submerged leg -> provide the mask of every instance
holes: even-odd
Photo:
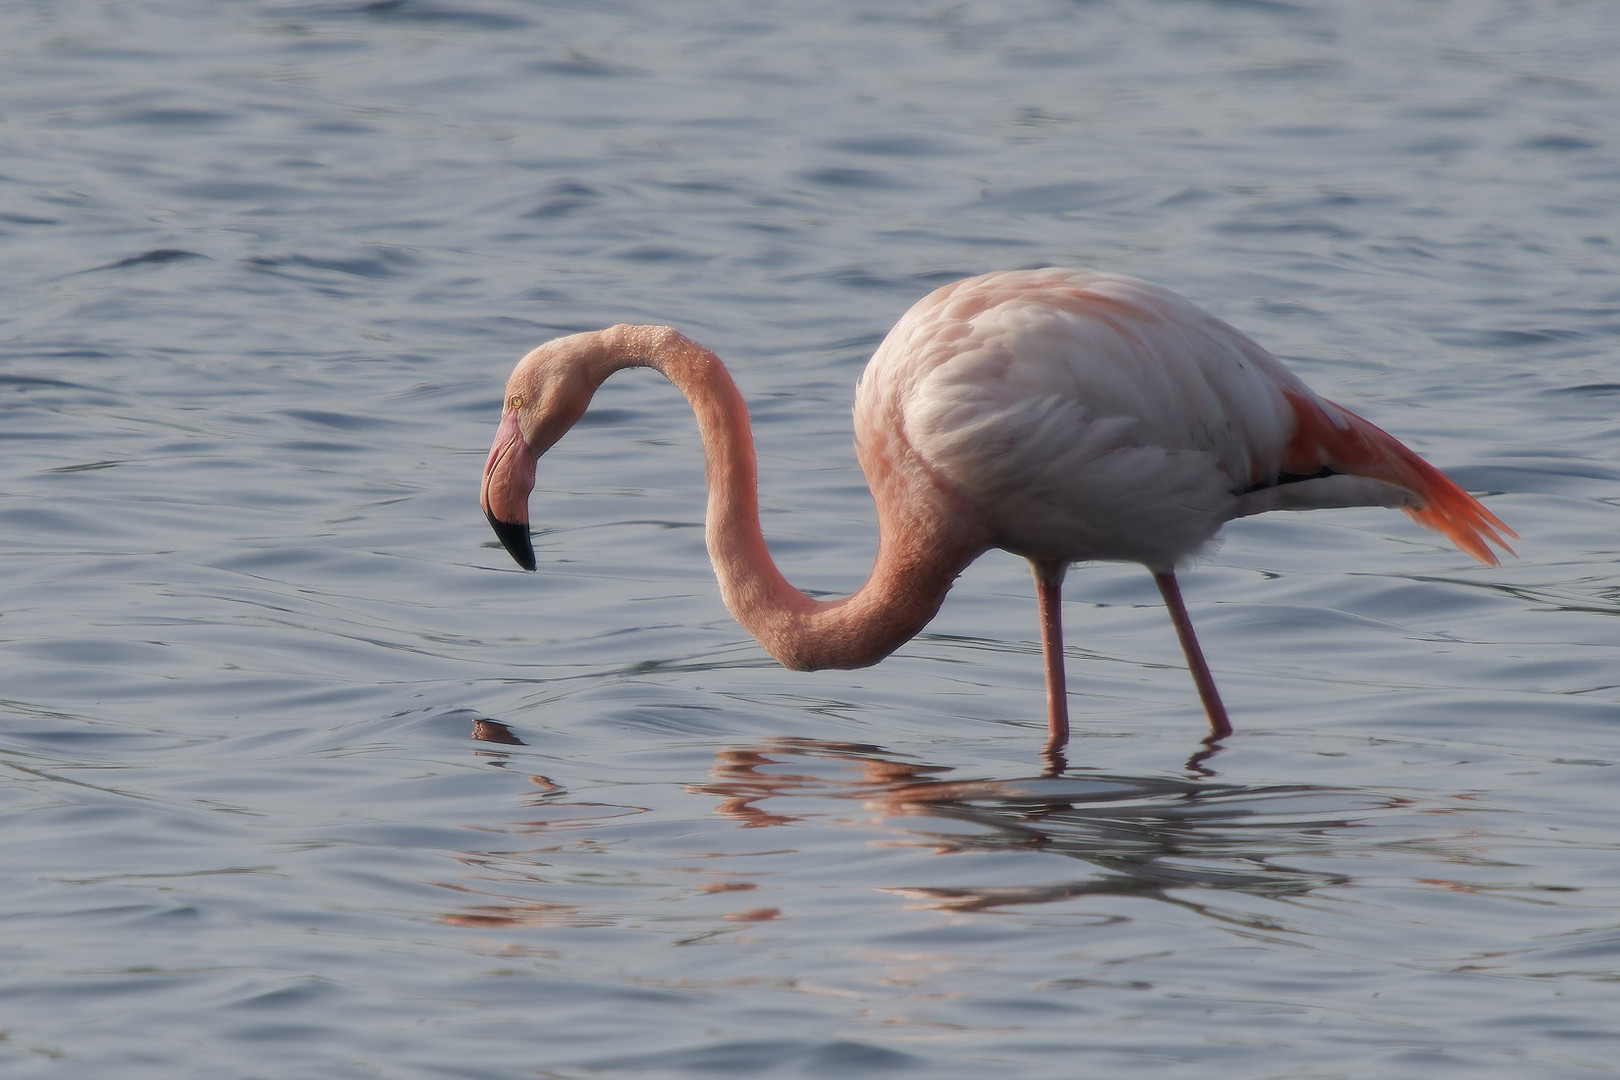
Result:
[[[1046,749],[1050,754],[1060,751],[1068,742],[1069,730],[1061,619],[1061,587],[1068,563],[1039,561],[1031,559],[1030,563],[1037,589],[1047,694],[1049,737]]]
[[[1232,728],[1195,634],[1174,572],[1154,572],[1154,577],[1169,612],[1210,723],[1213,739],[1223,738],[1231,734]]]

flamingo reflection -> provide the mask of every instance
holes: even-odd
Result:
[[[949,768],[902,759],[873,745],[781,738],[719,751],[709,780],[688,789],[717,799],[716,811],[746,828],[786,825],[830,812],[816,800],[852,800],[880,820],[885,843],[924,848],[941,855],[1019,851],[1066,858],[1059,865],[1046,858],[1023,865],[1028,879],[935,886],[886,884],[881,887],[934,907],[969,910],[1065,900],[1097,894],[1132,894],[1190,904],[1182,890],[1232,890],[1276,896],[1295,895],[1344,880],[1341,876],[1289,864],[1288,860],[1321,850],[1323,834],[1352,827],[1361,816],[1387,805],[1388,800],[1365,793],[1297,785],[1253,786],[1167,777],[1137,777],[1091,772],[1012,779],[952,778]]]

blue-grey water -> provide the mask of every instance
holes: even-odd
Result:
[[[1620,1054],[1620,22],[1608,0],[1049,0],[543,3],[518,0],[11,0],[0,11],[0,1072],[61,1077],[1437,1077],[1611,1075]],[[1135,566],[1079,568],[1066,594],[1075,736],[1066,773],[1041,777],[1042,696],[1031,584],[1019,560],[993,554],[969,571],[927,633],[873,670],[795,674],[776,667],[724,612],[702,550],[702,470],[690,412],[654,374],[624,374],[542,466],[534,503],[539,573],[518,572],[480,517],[476,489],[511,363],[541,339],[617,321],[671,322],[725,356],[754,407],[767,536],[796,584],[834,594],[858,583],[872,559],[871,509],[850,448],[850,393],[870,349],[909,303],[955,275],[1058,262],[1157,279],[1256,336],[1322,391],[1393,431],[1475,491],[1520,533],[1520,558],[1485,569],[1396,513],[1369,508],[1244,521],[1185,577],[1190,602],[1238,733],[1202,757],[1203,716],[1150,578]]]

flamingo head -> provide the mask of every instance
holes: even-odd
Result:
[[[480,502],[486,517],[502,545],[520,566],[531,571],[537,568],[529,531],[528,501],[534,484],[537,455],[531,449],[521,430],[521,405],[514,406],[516,399],[509,396],[496,436],[486,463],[481,489]]]
[[[578,334],[541,345],[520,360],[508,381],[501,420],[484,469],[480,499],[481,507],[505,550],[527,571],[537,569],[529,528],[529,499],[534,486],[538,458],[564,435],[583,414],[603,376],[593,362],[602,352],[598,334]]]

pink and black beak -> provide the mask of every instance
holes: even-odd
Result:
[[[522,435],[517,410],[509,407],[504,412],[484,470],[480,500],[485,515],[502,545],[522,568],[532,571],[537,568],[529,530],[528,501],[534,485],[537,456]]]

